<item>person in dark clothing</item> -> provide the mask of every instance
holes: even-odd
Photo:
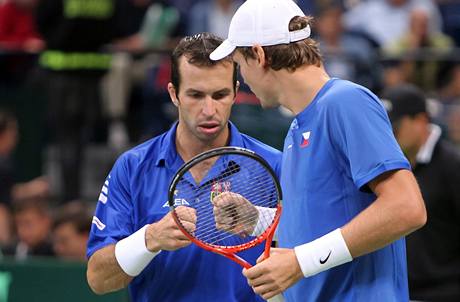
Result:
[[[456,148],[441,137],[441,128],[431,123],[425,97],[422,91],[412,85],[401,85],[384,91],[384,98],[397,140],[410,162],[421,189],[426,205],[428,216],[427,224],[422,228],[406,237],[410,296],[411,300],[432,301],[460,301],[460,154]]]
[[[46,42],[47,48],[40,56],[40,64],[46,71],[46,84],[48,91],[49,122],[54,134],[58,152],[58,159],[62,182],[62,200],[70,200],[77,199],[81,193],[80,174],[85,147],[89,141],[96,136],[94,129],[103,129],[104,122],[102,115],[100,96],[100,80],[110,66],[111,60],[111,55],[100,51],[104,46],[118,37],[119,27],[117,22],[119,10],[117,0],[41,0],[37,8],[37,13],[36,17],[38,30]]]

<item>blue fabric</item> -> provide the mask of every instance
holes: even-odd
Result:
[[[101,192],[95,215],[100,222],[93,222],[88,245],[87,256],[89,257],[100,248],[114,243],[130,235],[146,224],[156,222],[169,212],[167,190],[174,174],[183,163],[182,158],[176,152],[175,141],[176,125],[167,132],[123,154],[115,164]],[[169,301],[173,302],[216,301],[263,301],[260,297],[255,295],[242,274],[242,267],[227,258],[204,250],[193,244],[185,248],[173,252],[163,251],[153,259],[143,272],[132,281],[129,288],[133,301]],[[230,124],[231,141],[229,145],[243,147],[254,151],[267,160],[279,176],[281,160],[281,152],[239,132],[236,127]],[[263,251],[263,245],[238,254],[252,264]]]
[[[347,81],[332,78],[320,91],[311,104],[300,113],[293,122],[286,138],[284,148],[281,183],[284,195],[283,211],[279,227],[279,243],[281,247],[292,248],[320,237],[344,225],[371,204],[376,197],[367,186],[369,182],[386,171],[410,168],[393,135],[391,126],[385,109],[377,97],[365,88]],[[408,301],[407,275],[404,238],[386,247],[375,252],[355,259],[351,262],[302,280],[285,292],[288,301]]]

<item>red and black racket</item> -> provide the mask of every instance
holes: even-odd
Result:
[[[282,194],[279,182],[273,170],[264,159],[252,151],[243,148],[233,147],[223,147],[204,152],[196,156],[182,166],[175,175],[169,188],[168,201],[174,218],[179,227],[190,240],[200,247],[224,256],[247,268],[253,267],[249,263],[236,254],[265,242],[264,258],[268,258],[274,233],[280,219]],[[278,295],[268,301],[283,301],[282,296]]]

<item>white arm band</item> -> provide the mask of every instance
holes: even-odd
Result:
[[[258,220],[253,232],[250,236],[256,236],[256,237],[260,235],[271,225],[276,212],[276,208],[271,208],[265,207],[255,206],[258,212]]]
[[[145,239],[145,234],[148,224],[131,235],[119,241],[115,246],[115,256],[120,266],[124,272],[130,276],[134,277],[140,274],[142,271],[150,262],[160,251],[154,253],[149,251],[146,246]]]
[[[311,276],[323,271],[342,264],[348,262],[352,261],[352,257],[349,251],[340,229],[335,230],[311,242],[298,246],[294,248],[296,256],[304,276],[307,277]]]

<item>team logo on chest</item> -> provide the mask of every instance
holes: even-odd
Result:
[[[303,148],[307,147],[308,145],[309,147],[310,141],[311,131],[306,131],[308,132],[303,132],[302,135],[302,139],[300,147]]]
[[[229,181],[225,181],[221,182],[214,182],[211,186],[211,191],[210,198],[211,200],[218,195],[223,192],[226,192],[231,191],[231,182]]]

